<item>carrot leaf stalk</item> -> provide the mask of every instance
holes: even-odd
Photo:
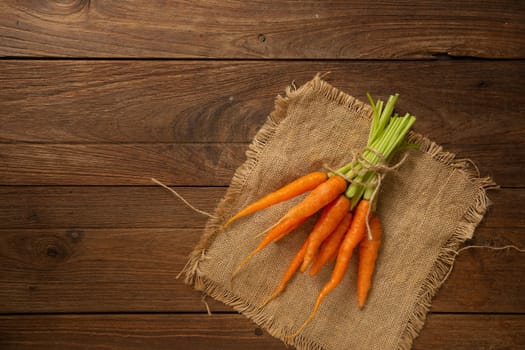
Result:
[[[382,100],[375,103],[369,94],[373,112],[372,123],[366,148],[358,157],[336,171],[336,174],[342,174],[352,182],[346,190],[345,195],[352,200],[352,208],[355,207],[361,198],[368,200],[372,200],[372,195],[377,185],[377,171],[384,168],[395,152],[400,147],[404,140],[406,135],[414,123],[416,118],[408,113],[401,117],[396,114],[392,114],[398,98],[398,94],[389,97],[384,108]]]

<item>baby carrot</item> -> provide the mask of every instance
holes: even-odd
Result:
[[[346,180],[339,176],[334,176],[323,183],[316,188],[299,203],[290,209],[280,221],[283,221],[291,219],[295,220],[302,217],[305,220],[338,197],[339,194],[343,192],[346,185]],[[292,231],[293,229],[281,232],[281,233],[272,239],[277,241]]]
[[[349,199],[341,194],[338,198],[324,208],[321,216],[317,222],[309,236],[309,242],[307,249],[301,268],[301,272],[304,272],[313,260],[321,244],[337,227],[348,211],[351,203]]]
[[[277,235],[272,239],[272,242],[276,242],[278,241],[293,231],[305,221],[309,218],[307,217],[304,218],[294,219],[285,219],[288,220],[293,220],[291,221],[295,223],[292,226],[291,224],[291,228],[287,230],[282,230],[284,231]]]
[[[365,305],[369,289],[370,289],[372,277],[374,270],[376,261],[381,243],[381,239],[382,229],[379,218],[377,216],[373,216],[370,223],[370,228],[372,235],[372,241],[366,236],[362,238],[359,248],[359,261],[357,281],[357,295],[359,308],[361,308]]]
[[[306,239],[302,246],[291,262],[287,270],[283,276],[281,281],[279,285],[273,293],[261,304],[259,308],[263,307],[269,302],[279,295],[285,288],[287,284],[291,279],[294,275],[303,260],[306,250],[308,243],[308,239]]]
[[[233,274],[232,279],[248,261],[257,253],[273,241],[282,237],[290,232],[299,226],[300,224],[308,219],[307,217],[302,217],[298,218],[285,218],[283,219],[269,231],[256,248],[253,250],[243,259],[238,267]]]
[[[232,278],[235,276],[248,260],[270,243],[285,236],[308,218],[340,195],[346,189],[347,183],[342,177],[336,175],[331,177],[313,190],[299,203],[290,209],[268,233],[257,247],[251,252],[243,260],[233,274]]]
[[[337,253],[339,246],[345,235],[351,223],[352,215],[350,212],[348,212],[338,226],[323,243],[316,258],[313,263],[311,267],[309,272],[310,276],[315,276],[328,261],[333,260],[337,257]]]
[[[322,172],[312,172],[299,178],[273,192],[268,194],[244,208],[228,220],[223,226],[224,229],[234,221],[240,218],[278,203],[285,201],[308,191],[312,190],[322,183],[327,180],[327,174]]]
[[[324,285],[316,300],[312,313],[310,315],[297,331],[293,333],[290,337],[293,337],[300,333],[313,318],[315,315],[322,301],[331,291],[337,287],[342,280],[346,271],[354,248],[361,240],[365,234],[367,214],[368,212],[369,202],[362,199],[356,208],[354,218],[349,229],[346,234],[344,239],[340,246],[335,266],[329,281]]]
[[[309,217],[331,202],[344,192],[347,186],[346,180],[341,177],[342,176],[335,175],[319,185],[313,190],[299,203],[290,209],[285,216],[286,218]]]

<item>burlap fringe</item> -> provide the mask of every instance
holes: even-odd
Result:
[[[285,344],[293,346],[299,349],[318,350],[324,350],[322,346],[301,336],[289,338],[296,330],[284,328],[274,322],[274,319],[270,317],[257,307],[248,303],[224,288],[212,281],[204,278],[198,274],[195,279],[195,284],[200,286],[209,296],[230,306],[247,317],[263,328],[271,335],[282,340]]]
[[[209,220],[200,241],[191,254],[188,263],[183,271],[186,275],[185,283],[189,284],[240,312],[268,331],[271,335],[280,339],[288,345],[307,350],[324,350],[321,345],[299,335],[293,338],[288,337],[295,330],[283,328],[264,312],[203,276],[198,265],[206,259],[206,251],[218,232],[221,224],[229,217],[232,206],[238,194],[242,192],[248,178],[257,165],[260,154],[275,133],[278,126],[285,117],[290,100],[306,91],[315,92],[331,101],[342,105],[362,118],[371,119],[372,107],[335,88],[320,78],[319,74],[297,90],[294,85],[287,88],[285,97],[278,96],[275,102],[275,108],[255,137],[246,153],[247,159],[237,170],[224,197],[219,204],[215,212],[216,217]],[[408,320],[406,328],[400,336],[397,349],[406,350],[410,349],[413,341],[418,335],[423,325],[433,297],[439,288],[443,279],[454,261],[457,249],[466,239],[471,238],[476,227],[481,220],[489,204],[485,189],[497,187],[490,178],[482,178],[469,166],[473,162],[456,160],[454,154],[443,151],[442,147],[419,134],[410,132],[408,141],[419,145],[421,151],[425,152],[433,158],[446,164],[462,172],[473,182],[477,184],[479,189],[475,204],[467,212],[451,237],[442,248],[436,262],[423,283],[418,295],[416,306]]]
[[[359,117],[367,120],[371,119],[373,111],[371,107],[356,98],[341,91],[331,85],[325,81],[321,79],[321,75],[317,74],[313,79],[297,90],[293,93],[299,93],[303,91],[303,89],[309,89],[315,92],[331,101],[343,106],[354,113]],[[290,97],[290,88],[288,88],[287,93]]]

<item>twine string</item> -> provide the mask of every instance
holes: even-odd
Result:
[[[204,304],[207,311],[208,316],[212,316],[212,313],[210,308],[209,305],[206,300],[207,296],[205,293],[203,293],[201,298],[201,302],[203,302],[203,304]]]
[[[513,249],[519,252],[524,253],[525,253],[525,249],[517,247],[518,246],[512,245],[507,245],[499,247],[486,246],[478,245],[471,245],[460,248],[456,251],[452,250],[453,254],[457,256],[458,255],[462,252],[469,249],[481,249],[498,250]],[[454,267],[455,262],[455,258],[449,268],[443,279],[441,281],[438,286],[439,287],[446,281],[452,272]]]
[[[188,267],[190,263],[190,259],[188,259],[188,260],[184,266],[181,270],[176,276],[175,279],[179,279],[186,270]]]
[[[368,189],[373,188],[374,189],[369,200],[371,204],[368,208],[367,214],[366,225],[368,239],[372,241],[372,235],[370,225],[370,217],[374,201],[375,201],[380,190],[383,180],[387,173],[397,170],[406,160],[408,156],[407,152],[400,161],[391,166],[388,165],[386,159],[382,153],[368,146],[362,153],[351,152],[352,156],[350,161],[351,167],[350,171],[359,176],[364,176],[367,172],[371,171],[375,172],[375,179],[367,183],[365,183],[349,177],[344,174],[325,165],[324,167],[331,172],[343,178],[348,182]],[[368,151],[376,155],[379,159],[378,164],[372,164],[369,160],[364,157],[364,151]],[[361,169],[355,169],[358,164]]]
[[[218,218],[214,215],[205,211],[201,210],[197,208],[187,201],[184,197],[174,190],[158,180],[154,178],[151,178],[152,181],[157,184],[166,189],[176,196],[178,198],[189,208],[198,213],[209,217],[213,219],[217,219]]]

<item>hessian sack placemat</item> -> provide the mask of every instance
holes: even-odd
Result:
[[[216,218],[210,219],[200,242],[192,253],[185,270],[187,283],[244,314],[277,338],[300,349],[409,349],[422,327],[431,302],[455,258],[455,252],[460,244],[470,238],[485,213],[488,203],[485,189],[494,185],[490,178],[480,178],[468,160],[459,160],[425,137],[413,132],[409,133],[408,142],[419,144],[419,149],[405,150],[408,156],[400,167],[385,176],[379,195],[378,214],[383,225],[383,239],[367,304],[362,310],[358,308],[355,293],[356,266],[354,258],[343,281],[324,301],[312,322],[297,336],[290,338],[311,312],[316,297],[330,275],[331,265],[326,267],[315,277],[299,273],[291,280],[283,293],[263,308],[257,308],[277,286],[285,270],[313,225],[313,220],[308,221],[289,236],[267,247],[249,261],[233,280],[232,273],[247,254],[256,247],[261,238],[259,234],[276,222],[298,199],[279,204],[238,220],[225,230],[218,229],[229,217],[252,201],[311,171],[335,168],[349,161],[352,151],[361,151],[366,145],[372,111],[370,106],[338,90],[317,76],[298,89],[287,88],[286,96],[277,98],[275,108],[250,145],[245,163],[237,169],[226,194],[215,211]]]

